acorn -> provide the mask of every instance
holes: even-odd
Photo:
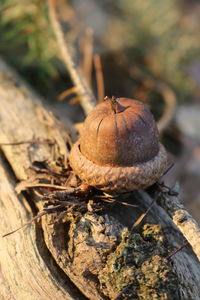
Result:
[[[74,171],[83,182],[98,189],[116,194],[136,190],[144,189],[153,184],[165,173],[169,166],[168,156],[164,147],[159,141],[159,135],[156,123],[151,113],[145,105],[139,101],[126,98],[111,98],[106,97],[104,102],[97,105],[88,116],[83,124],[79,140],[73,146],[69,156],[70,165]]]

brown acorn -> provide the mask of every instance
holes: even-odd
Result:
[[[83,182],[98,189],[114,193],[118,193],[143,189],[155,183],[165,172],[169,165],[167,154],[163,146],[158,139],[159,134],[156,124],[152,115],[145,105],[138,101],[126,98],[111,98],[106,97],[104,102],[98,104],[88,116],[85,121],[82,128],[80,138],[74,145],[69,156],[70,164],[76,174],[81,178]]]

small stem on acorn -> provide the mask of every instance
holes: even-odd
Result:
[[[119,113],[124,111],[127,107],[122,106],[117,100],[118,99],[114,96],[111,97],[113,98],[109,98],[107,95],[104,99],[106,101],[108,100],[110,102],[112,110],[114,113],[115,114]]]

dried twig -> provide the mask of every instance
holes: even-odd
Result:
[[[78,88],[77,87],[73,87],[69,89],[68,89],[63,92],[58,96],[58,100],[61,101],[63,100],[70,95],[71,95],[78,92]]]
[[[131,229],[132,232],[142,221],[150,211],[155,202],[157,201],[161,194],[161,193],[160,191],[156,197],[155,197],[150,205],[146,211],[146,212],[141,215],[135,222],[132,226]]]
[[[2,237],[5,237],[10,235],[18,231],[28,225],[33,223],[33,222],[37,220],[48,213],[49,212],[43,211],[42,212],[37,214],[37,215],[27,222],[23,224],[23,225],[16,229],[10,232],[3,235]]]
[[[157,122],[157,127],[158,125],[159,132],[163,132],[169,125],[170,124],[172,119],[174,116],[176,108],[176,97],[173,91],[167,84],[161,83],[157,86],[157,88],[162,95],[165,103],[165,107],[164,112],[160,119]]]
[[[44,207],[43,210],[34,217],[32,218],[27,222],[23,224],[23,225],[12,231],[3,235],[2,237],[5,237],[10,235],[20,230],[28,225],[29,225],[36,221],[42,217],[48,214],[56,213],[60,210],[64,209],[67,206],[74,206],[85,207],[88,205],[85,203],[81,203],[77,201],[59,201],[59,204],[57,205],[53,205],[50,207]],[[49,223],[52,224],[54,223]]]
[[[74,189],[67,188],[64,186],[57,185],[44,183],[33,183],[25,182],[21,181],[16,187],[15,189],[18,194],[22,192],[21,191],[28,189],[41,188],[43,188],[55,190],[64,190],[70,192],[68,193],[73,193],[74,191]]]
[[[168,257],[168,260],[170,258],[180,251],[188,245],[190,244],[187,242],[185,243],[173,251]]]
[[[86,114],[88,114],[93,108],[96,104],[97,102],[83,75],[78,67],[75,63],[70,52],[68,45],[66,44],[64,36],[60,25],[57,19],[56,12],[55,3],[57,2],[54,0],[48,0],[49,8],[49,15],[53,30],[57,40],[59,48],[61,52],[63,60],[70,75],[74,83],[78,90],[78,93],[81,98],[81,104]]]
[[[101,199],[99,200],[115,204],[120,204],[126,206],[134,207],[138,207],[138,205],[130,204],[130,203],[118,200],[116,199],[120,196],[112,197],[110,197],[110,195],[94,195],[94,199]]]
[[[104,100],[104,80],[102,68],[101,60],[99,55],[97,54],[95,55],[94,56],[94,64],[96,76],[97,86],[98,99],[100,103],[101,102]]]
[[[86,31],[86,35],[84,38],[83,45],[83,49],[82,47],[83,53],[82,68],[83,72],[90,87],[91,87],[92,66],[93,54],[93,32],[92,28],[87,28]]]

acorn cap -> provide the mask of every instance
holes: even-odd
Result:
[[[102,190],[117,193],[143,189],[155,183],[163,174],[169,166],[166,152],[163,146],[158,142],[158,131],[154,119],[152,115],[145,105],[138,101],[125,98],[112,98],[98,104],[88,116],[84,122],[79,141],[75,143],[71,151],[69,158],[71,166],[76,174],[87,184]]]

